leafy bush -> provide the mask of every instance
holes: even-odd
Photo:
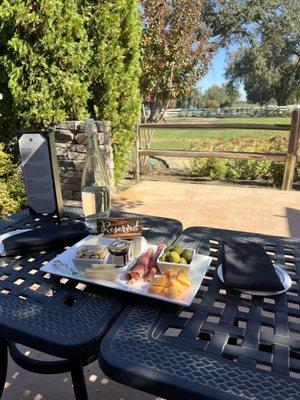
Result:
[[[117,183],[122,178],[127,165],[135,137],[135,128],[140,116],[141,103],[139,87],[140,67],[140,52],[141,24],[138,11],[138,0],[114,0],[99,2],[92,0],[82,0],[82,13],[86,21],[86,27],[92,47],[93,54],[91,58],[90,73],[90,89],[91,97],[89,103],[89,111],[94,118],[111,120],[112,125],[115,171],[115,176]]]
[[[237,160],[214,158],[197,158],[190,161],[190,170],[191,174],[204,177],[210,177],[216,180],[257,180],[261,179],[270,181],[276,186],[280,186],[283,178],[285,163],[280,163],[268,161]],[[276,137],[269,139],[259,139],[242,137],[240,138],[227,140],[217,139],[211,139],[203,142],[202,146],[197,150],[206,151],[226,151],[257,152],[286,153],[287,149],[287,139],[284,137]],[[295,173],[295,181],[300,180],[300,164]]]
[[[11,156],[3,151],[3,145],[0,144],[0,218],[10,213],[18,211],[26,206],[26,198],[23,185],[23,181],[20,175],[20,169],[14,165],[12,161]]]
[[[141,102],[139,89],[141,24],[138,8],[138,0],[111,0],[99,2],[92,0],[35,0],[20,0],[16,1],[2,0],[0,6],[0,90],[4,98],[0,102],[0,141],[5,142],[6,148],[10,148],[16,130],[29,127],[34,129],[48,126],[63,120],[77,120],[86,118],[89,114],[96,119],[105,119],[112,121],[115,173],[117,182],[122,178],[135,139],[135,126],[140,116]]]
[[[81,119],[87,116],[86,102],[88,98],[87,65],[90,55],[89,45],[82,18],[77,9],[76,1],[70,0],[53,0],[49,2],[42,0],[35,1],[21,0],[14,2],[7,0],[2,0],[0,7],[0,47],[2,51],[0,57],[0,91],[3,95],[3,99],[0,103],[1,122],[0,127],[1,140],[7,144],[17,129],[44,127],[68,119]]]
[[[220,101],[214,99],[210,99],[206,101],[205,106],[207,108],[219,108],[221,104]]]

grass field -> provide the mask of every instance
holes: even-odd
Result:
[[[211,138],[218,138],[228,140],[245,136],[248,137],[261,138],[265,139],[269,137],[280,136],[288,137],[289,133],[288,131],[271,131],[249,130],[235,130],[231,129],[225,130],[187,130],[173,129],[171,130],[156,130],[151,146],[152,149],[184,150],[191,150],[194,148],[198,148],[202,141]],[[245,123],[276,124],[290,124],[290,118],[286,117],[278,118],[266,117],[268,118],[259,117],[255,118],[222,118],[218,122]],[[194,120],[195,123],[202,121],[200,120]],[[181,119],[180,122],[184,122]]]

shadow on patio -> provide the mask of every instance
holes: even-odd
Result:
[[[287,207],[286,210],[286,216],[289,228],[291,238],[292,237],[300,237],[300,210],[298,209],[291,208]],[[300,198],[299,200],[299,208],[300,206]]]

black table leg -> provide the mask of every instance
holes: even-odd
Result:
[[[70,360],[64,359],[56,361],[46,361],[33,359],[24,355],[18,348],[16,344],[11,341],[8,345],[11,356],[16,363],[18,365],[26,370],[37,373],[46,374],[56,374],[68,372],[71,372],[74,392],[76,400],[88,400],[88,395],[83,371],[83,367],[93,362],[98,356],[97,352],[93,353],[85,358],[74,360],[75,359]],[[1,342],[0,343],[0,385],[2,374],[4,374],[4,379],[3,386],[5,382],[6,370],[2,369]],[[5,358],[3,356],[3,368],[7,365],[7,354],[6,356],[6,363],[4,363]],[[1,396],[1,389],[0,391],[0,398]]]
[[[85,379],[84,377],[83,368],[79,365],[78,365],[71,369],[71,374],[73,385],[74,392],[76,400],[88,400],[88,396]]]
[[[7,350],[7,343],[4,341],[0,341],[0,398],[1,398],[5,383],[6,379],[7,369],[7,363],[8,359]]]

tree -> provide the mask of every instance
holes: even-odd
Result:
[[[226,76],[230,78],[232,82],[241,81],[244,85],[245,90],[247,94],[247,101],[253,103],[258,103],[262,106],[269,103],[274,99],[274,95],[272,87],[272,75],[268,73],[268,66],[266,61],[263,56],[256,50],[256,46],[252,46],[251,50],[244,48],[238,52],[231,55],[231,61],[227,68]]]
[[[295,102],[300,103],[300,83],[298,86],[297,85],[293,91],[293,97],[295,100]]]
[[[207,89],[205,93],[206,101],[206,107],[208,107],[208,103],[212,105],[211,101],[215,102],[213,103],[215,104],[219,104],[215,107],[219,107],[222,106],[226,103],[228,99],[226,91],[225,86],[212,85],[211,87]],[[209,106],[210,109],[213,106]]]
[[[240,96],[240,93],[236,85],[232,82],[228,82],[225,86],[225,90],[227,98],[224,104],[224,106],[227,106],[232,107],[232,106],[235,102],[239,100]]]
[[[250,41],[256,36],[256,32],[255,28],[260,25],[264,25],[267,20],[276,22],[282,13],[291,10],[291,16],[299,4],[298,0],[210,0],[206,0],[203,12],[203,18],[207,27],[211,32],[211,40],[218,46],[226,46],[234,41],[239,41],[243,40]],[[280,23],[284,24],[287,29],[291,21],[293,26],[297,25],[296,21],[281,20]],[[298,24],[298,30],[300,29]]]
[[[193,87],[206,72],[214,49],[209,43],[210,31],[204,28],[203,13],[205,0],[141,0],[141,9],[143,22],[142,43],[142,67],[141,88],[144,104],[150,107],[150,114],[147,122],[160,122],[172,99],[181,97],[190,92]]]
[[[218,85],[213,85],[206,90],[204,94],[205,102],[205,107],[209,108],[228,107],[232,106],[233,103],[238,100],[240,94],[237,88],[231,83],[227,83],[220,86]]]
[[[115,175],[117,182],[122,178],[129,158],[129,153],[135,137],[135,126],[140,117],[141,104],[139,87],[140,67],[140,46],[141,24],[139,16],[137,0],[114,0],[108,1],[82,0],[82,14],[86,20],[86,26],[92,46],[92,54],[89,77],[90,91],[89,111],[94,118],[110,120],[112,124],[115,171]]]
[[[219,100],[213,99],[207,99],[205,105],[205,107],[209,109],[220,108],[221,105]]]
[[[190,92],[189,93],[179,97],[177,101],[177,107],[184,108],[199,108],[204,107],[205,101],[205,96],[201,89],[197,88],[192,88]]]
[[[263,105],[275,99],[278,105],[286,105],[291,99],[296,86],[300,83],[300,7],[297,0],[290,0],[288,5],[282,0],[282,9],[276,13],[270,12],[262,16],[261,23],[254,27],[255,36],[249,43],[244,45],[232,54],[227,70],[227,77],[233,82],[242,81],[244,84],[248,100],[254,103],[258,102]]]
[[[177,104],[178,107],[189,108],[199,108],[203,107],[212,108],[227,107],[231,107],[233,103],[239,99],[240,95],[239,91],[235,85],[231,83],[221,85],[213,85],[204,92],[198,88],[193,88],[189,93],[178,99]]]
[[[88,97],[87,64],[89,57],[89,45],[81,17],[73,0],[35,0],[19,0],[15,1],[3,0],[0,6],[0,91],[3,95],[3,99],[0,103],[0,112],[1,116],[0,131],[1,140],[7,143],[13,136],[16,129],[30,128],[40,128],[67,119],[81,119],[87,115],[86,104]]]
[[[150,107],[149,123],[161,121],[171,99],[176,98],[180,101],[194,88],[196,83],[204,76],[214,52],[219,48],[241,40],[251,43],[256,35],[255,27],[266,24],[266,19],[275,21],[283,10],[289,9],[290,3],[295,3],[299,0],[266,0],[262,1],[252,0],[195,0],[191,1],[179,0],[141,0],[141,10],[143,21],[142,50],[142,82],[141,87],[144,104]],[[236,98],[236,92],[234,97],[230,99],[231,104]],[[284,25],[288,27],[287,20]]]

